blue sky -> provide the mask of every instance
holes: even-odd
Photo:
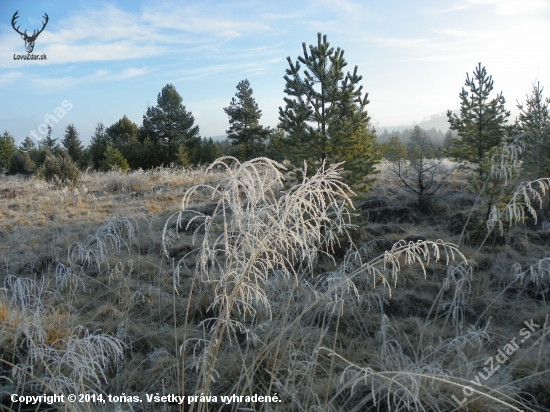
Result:
[[[229,124],[223,108],[228,106],[239,81],[248,78],[263,115],[262,125],[277,125],[278,109],[283,104],[287,55],[294,61],[302,52],[302,43],[316,44],[318,31],[327,34],[330,45],[344,49],[349,71],[357,64],[363,87],[369,94],[368,110],[374,124],[380,127],[418,122],[431,115],[459,107],[459,94],[467,75],[481,62],[493,77],[496,92],[503,92],[509,109],[515,109],[516,100],[524,101],[535,78],[541,82],[546,96],[550,96],[550,54],[547,49],[550,36],[550,0],[372,1],[331,0],[299,1],[200,1],[156,2],[135,0],[107,2],[59,1],[38,1],[28,2],[4,0],[0,3],[0,90],[2,105],[0,112],[0,132],[7,130],[18,140],[37,130],[46,115],[54,115],[65,99],[73,106],[55,125],[53,137],[61,137],[67,124],[73,123],[87,144],[99,120],[108,126],[125,115],[140,126],[147,105],[156,105],[157,95],[167,83],[174,84],[186,107],[193,114],[204,137],[224,134]],[[49,15],[48,25],[38,37],[33,54],[47,54],[47,61],[14,61],[13,54],[25,54],[24,42],[11,26],[11,17],[19,9],[18,26],[29,33],[41,27],[44,13]]]

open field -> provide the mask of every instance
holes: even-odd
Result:
[[[228,168],[222,162],[211,170],[159,169],[149,172],[84,174],[75,189],[57,188],[42,180],[1,176],[0,187],[0,410],[213,410],[342,411],[383,410],[467,411],[550,410],[550,210],[547,193],[541,208],[535,202],[537,221],[529,216],[486,237],[486,227],[478,225],[484,210],[476,194],[468,193],[469,167],[457,167],[428,210],[417,210],[414,198],[402,189],[382,163],[371,192],[353,198],[331,168],[298,185],[286,182],[273,162],[260,159]],[[123,401],[103,405],[63,403],[24,406],[9,399],[12,393],[29,395],[62,394],[118,395]],[[149,400],[148,395],[210,395],[210,402],[174,402]],[[244,396],[276,396],[274,402],[249,402]],[[221,396],[243,396],[224,403]]]

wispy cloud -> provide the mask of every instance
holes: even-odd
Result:
[[[6,73],[0,74],[0,86],[3,85],[9,84],[14,82],[22,77],[22,73],[20,72],[8,72]]]
[[[362,14],[366,11],[362,4],[348,0],[318,0],[314,2],[316,5],[321,4],[334,12],[341,14],[345,14],[355,16]]]
[[[401,62],[420,61],[432,62],[454,60],[469,53],[467,48],[462,48],[469,39],[445,36],[433,36],[420,37],[416,38],[412,37],[366,37],[365,41],[382,49],[386,50],[386,58],[397,60]]]
[[[543,52],[545,39],[550,38],[550,23],[535,17],[530,18],[514,19],[504,24],[487,24],[482,27],[465,24],[450,23],[449,25],[439,24],[439,28],[424,31],[421,36],[416,37],[404,36],[395,37],[373,36],[364,37],[365,41],[387,50],[387,57],[396,59],[400,61],[421,61],[430,62],[475,59],[492,60],[501,64],[510,64],[511,59],[531,64],[535,61],[548,62],[550,58]]]
[[[471,7],[471,5],[456,5],[458,6],[453,6],[445,8],[429,8],[423,9],[423,13],[425,14],[432,15],[436,15],[440,14],[451,13],[456,11],[460,11]]]
[[[401,37],[366,37],[370,42],[378,45],[382,47],[387,47],[403,49],[408,49],[421,47],[422,48],[428,48],[434,46],[434,40],[427,38]]]
[[[496,9],[498,13],[516,16],[523,14],[531,14],[549,8],[550,4],[549,0],[524,0],[520,1],[516,0],[500,0],[495,2]]]
[[[238,38],[246,34],[256,34],[268,31],[269,25],[247,19],[236,19],[232,16],[223,14],[223,10],[217,14],[195,7],[159,7],[132,12],[124,11],[110,5],[100,8],[88,8],[81,10],[54,24],[50,24],[49,29],[40,36],[40,52],[48,54],[48,61],[43,64],[61,64],[74,62],[115,61],[145,58],[182,52],[189,52],[189,48],[197,51],[209,46],[218,47],[225,42]],[[0,48],[3,56],[7,55],[18,46],[23,51],[23,43],[10,33],[9,42]],[[2,61],[0,65],[5,67],[14,65],[12,61]]]
[[[297,18],[303,15],[303,14],[297,12],[287,13],[274,13],[266,12],[268,13],[263,13],[262,12],[261,17],[268,20],[289,20]]]
[[[34,86],[50,90],[54,89],[57,90],[65,88],[69,88],[76,85],[84,83],[100,83],[104,82],[125,80],[146,75],[156,70],[155,69],[139,68],[131,68],[127,68],[119,72],[114,72],[102,69],[85,76],[41,77],[36,77],[29,79]]]
[[[151,9],[146,10],[143,15],[143,20],[149,23],[154,27],[160,29],[168,29],[180,32],[192,34],[204,34],[207,38],[216,37],[234,38],[242,36],[245,33],[264,31],[268,30],[269,26],[258,21],[251,21],[248,19],[237,19],[226,16],[215,15],[213,10],[207,13],[203,10],[196,7],[186,7],[175,9],[171,8],[160,8],[156,7]],[[220,14],[220,10],[216,13]]]
[[[422,11],[426,14],[430,14],[434,15],[455,12],[480,7],[492,6],[497,13],[507,15],[520,15],[533,13],[550,7],[550,2],[547,0],[485,0],[469,0],[465,2],[461,0],[461,2],[449,7],[439,8],[427,8]]]
[[[197,68],[181,70],[177,72],[171,73],[171,77],[174,77],[178,80],[189,80],[202,78],[210,76],[223,74],[225,76],[232,76],[236,73],[243,76],[249,75],[260,74],[266,72],[272,64],[278,63],[281,59],[277,58],[263,61],[247,62],[237,62],[221,64],[208,65]]]

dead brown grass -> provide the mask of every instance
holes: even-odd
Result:
[[[404,258],[390,297],[388,288],[381,284],[374,285],[367,276],[354,279],[357,291],[338,300],[322,299],[330,273],[338,269],[348,244],[342,245],[337,262],[320,261],[310,276],[296,281],[272,275],[265,287],[274,317],[270,323],[262,308],[246,325],[248,329],[235,334],[236,346],[229,345],[223,337],[210,393],[220,395],[254,390],[262,394],[277,392],[284,398],[279,410],[305,410],[309,409],[354,410],[399,409],[392,393],[402,393],[403,410],[414,408],[433,410],[462,409],[450,399],[452,394],[462,399],[462,386],[474,378],[489,356],[518,333],[524,321],[532,319],[542,327],[487,384],[495,390],[490,397],[472,397],[462,410],[504,410],[503,401],[516,406],[538,398],[529,408],[543,410],[547,400],[534,392],[548,385],[550,365],[547,318],[549,294],[538,294],[533,285],[516,283],[511,268],[515,262],[524,269],[549,252],[546,245],[533,241],[537,229],[521,226],[507,230],[505,239],[482,247],[467,242],[459,248],[466,257],[476,255],[477,264],[464,288],[464,299],[453,306],[463,311],[462,322],[454,322],[452,308],[458,285],[442,286],[449,273],[442,262],[430,264],[424,273],[419,265],[407,265]],[[45,282],[43,302],[49,308],[42,316],[45,346],[62,351],[77,325],[113,336],[125,343],[124,361],[108,370],[109,381],[96,388],[107,393],[180,393],[184,378],[186,394],[199,382],[196,360],[208,343],[208,326],[221,314],[212,305],[216,298],[215,282],[191,286],[196,260],[186,255],[192,248],[191,231],[181,231],[167,258],[161,254],[161,230],[169,215],[180,209],[183,192],[195,184],[222,180],[223,173],[205,177],[201,171],[159,170],[134,175],[86,173],[74,190],[56,189],[39,180],[4,177],[0,180],[0,254],[6,258],[0,263],[2,284],[8,273]],[[466,193],[465,179],[471,170],[457,170],[434,204],[433,213],[420,213],[409,206],[416,199],[401,190],[383,170],[367,197],[356,201],[359,230],[353,236],[358,248],[370,240],[377,240],[364,260],[389,250],[399,239],[458,241],[460,235],[448,231],[448,220],[455,214],[469,211],[476,196]],[[60,287],[55,278],[57,261],[66,263],[69,245],[93,235],[110,214],[129,216],[147,214],[136,223],[137,232],[128,250],[109,251],[104,268],[84,265],[79,287]],[[0,349],[5,355],[3,359],[14,364],[27,362],[19,328],[32,318],[11,303],[11,291],[0,289]],[[385,201],[388,209],[409,207],[417,221],[372,221],[360,208],[361,202],[375,199]],[[200,195],[191,206],[206,213],[213,208],[207,195]],[[175,269],[180,258],[189,267],[180,271],[180,284],[174,289]],[[424,384],[415,401],[404,401],[414,392],[414,382]],[[1,365],[0,378],[5,377],[8,369]],[[177,405],[165,405],[166,410],[177,410]],[[220,220],[215,222],[215,230],[221,230]]]

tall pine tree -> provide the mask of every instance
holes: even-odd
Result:
[[[227,138],[231,140],[232,144],[240,148],[241,156],[241,160],[248,160],[264,153],[264,142],[268,137],[270,133],[269,127],[265,128],[258,123],[261,116],[261,112],[256,101],[252,96],[253,92],[247,79],[238,82],[237,89],[238,91],[228,107],[224,108],[225,113],[228,114],[230,127],[226,132]]]
[[[447,115],[451,130],[458,131],[458,138],[451,139],[451,147],[450,154],[454,159],[469,161],[478,165],[479,175],[484,174],[481,165],[485,156],[492,148],[496,147],[505,139],[506,120],[511,113],[504,108],[505,100],[501,93],[491,100],[490,95],[493,89],[493,83],[492,76],[488,76],[485,68],[479,63],[471,79],[468,73],[465,84],[470,90],[463,88],[459,96],[461,100],[460,117],[448,110]]]
[[[524,133],[525,139],[524,138],[525,146],[523,168],[528,177],[534,179],[550,176],[550,113],[549,108],[550,102],[549,98],[544,99],[543,92],[539,82],[533,86],[531,97],[527,96],[525,106],[518,103],[517,107],[520,111],[519,119],[521,128]]]
[[[182,98],[178,93],[173,85],[167,84],[158,95],[157,100],[157,106],[153,107],[148,107],[143,119],[141,135],[144,142],[148,135],[153,143],[161,148],[162,152],[162,159],[166,165],[176,160],[179,148],[183,146],[188,153],[193,164],[200,156],[200,149],[201,139],[199,135],[199,127],[194,124],[195,120],[191,113],[182,104]]]
[[[8,170],[10,167],[11,159],[13,155],[17,150],[14,137],[10,135],[8,131],[5,131],[0,137],[0,174],[3,169]]]
[[[119,148],[127,145],[137,138],[138,126],[133,122],[125,115],[115,123],[106,129],[106,132],[109,136],[114,146]]]
[[[369,103],[367,92],[363,97],[362,86],[358,85],[362,78],[355,67],[353,73],[344,74],[344,69],[347,65],[343,50],[331,48],[326,35],[318,34],[318,42],[316,46],[303,44],[303,56],[299,56],[295,63],[288,57],[289,66],[284,77],[286,82],[285,93],[289,96],[284,98],[286,104],[285,108],[279,108],[280,127],[286,132],[285,142],[289,147],[288,153],[292,154],[289,160],[300,167],[304,160],[308,163],[308,170],[313,172],[324,162],[329,164],[344,161],[345,179],[359,189],[367,189],[366,176],[375,172],[378,155],[375,147],[376,135],[365,107]]]
[[[78,133],[74,125],[75,124],[69,124],[66,128],[64,137],[62,141],[63,147],[75,163],[79,163],[81,161],[83,154],[83,146]]]
[[[94,134],[91,138],[90,144],[88,148],[89,155],[93,164],[94,168],[99,168],[103,161],[105,156],[105,152],[109,144],[112,144],[111,140],[108,135],[105,127],[102,122],[98,122],[95,129]]]
[[[56,143],[58,139],[56,138],[57,139],[52,138],[53,129],[51,125],[52,124],[48,124],[47,131],[48,129],[47,135],[45,138],[40,141],[40,148],[44,148],[48,150],[49,152],[53,154],[58,152],[59,150],[59,145]]]
[[[144,167],[146,165],[140,164],[139,159],[142,156],[138,153],[143,151],[145,146],[144,144],[138,140],[138,128],[137,124],[133,122],[125,115],[124,116],[105,130],[113,147],[114,148],[120,151],[123,156],[128,162],[132,168]]]

